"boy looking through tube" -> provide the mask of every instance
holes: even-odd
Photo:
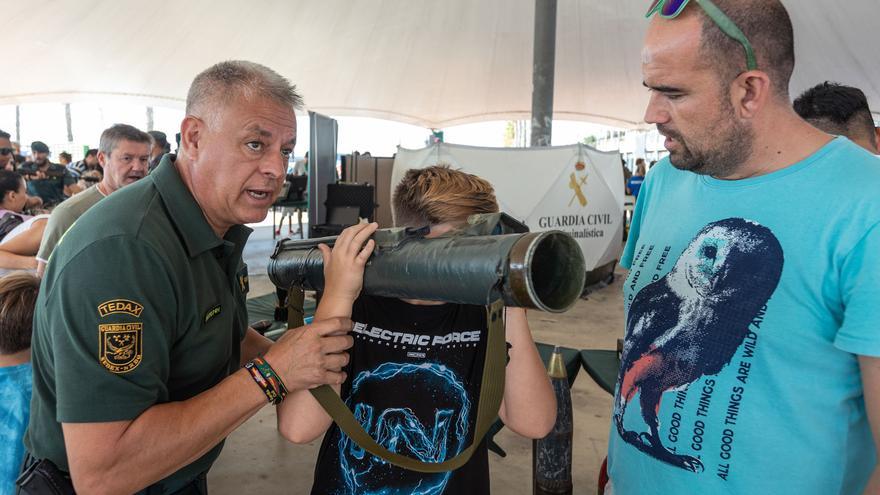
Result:
[[[472,442],[488,333],[485,307],[479,306],[390,298],[361,294],[364,267],[376,244],[369,237],[377,230],[377,223],[352,226],[341,234],[332,249],[322,245],[326,289],[314,318],[350,317],[354,323],[353,343],[343,385],[334,387],[370,435],[388,449],[425,462],[439,463],[456,455]],[[307,390],[291,394],[278,408],[278,425],[282,436],[295,443],[308,443],[324,433],[311,493],[490,493],[486,439],[478,439],[480,445],[466,465],[452,472],[425,474],[396,467],[362,450],[341,431]],[[463,226],[470,215],[499,211],[492,186],[482,178],[443,166],[408,171],[394,192],[393,207],[396,227],[431,227],[427,237],[437,237]],[[541,438],[549,432],[555,422],[556,406],[552,388],[530,332],[523,308],[506,308],[506,327],[509,361],[506,368],[504,397],[498,415],[512,431],[529,438]]]

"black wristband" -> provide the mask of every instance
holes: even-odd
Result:
[[[280,403],[283,399],[279,394],[276,389],[263,375],[253,361],[246,363],[244,367],[254,380],[266,396],[269,403],[276,405]]]

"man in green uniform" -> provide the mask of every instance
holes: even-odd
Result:
[[[40,141],[35,141],[30,145],[33,156],[33,161],[24,163],[20,168],[20,172],[28,179],[28,195],[40,197],[45,206],[53,206],[80,191],[76,184],[76,178],[69,172],[65,166],[49,162],[50,149],[46,144]]]
[[[241,224],[263,220],[281,185],[296,136],[295,108],[302,102],[289,82],[268,68],[248,62],[222,62],[197,75],[188,94],[179,156],[166,155],[153,174],[101,201],[82,216],[57,247],[45,275],[36,310],[33,343],[34,394],[30,424],[25,443],[30,455],[25,467],[51,460],[80,493],[205,493],[204,475],[219,454],[224,438],[268,402],[255,373],[239,367],[261,353],[290,391],[343,382],[342,366],[347,362],[351,322],[340,319],[290,331],[274,345],[246,325],[247,269],[240,256],[250,230]]]
[[[119,189],[145,177],[148,170],[152,139],[150,135],[130,125],[124,124],[116,124],[104,130],[101,136],[98,157],[99,162],[105,171],[101,182],[77,194],[61,203],[53,210],[45,228],[36,257],[38,265],[37,270],[38,276],[42,276],[51,254],[65,233],[85,212],[107,196]]]

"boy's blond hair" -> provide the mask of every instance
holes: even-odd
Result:
[[[419,227],[449,223],[463,223],[471,214],[496,213],[499,209],[492,185],[487,181],[475,175],[452,169],[447,165],[437,165],[422,169],[412,169],[407,171],[404,177],[394,190],[392,205],[395,227]]]

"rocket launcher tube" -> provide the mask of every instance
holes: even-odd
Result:
[[[505,221],[496,215],[473,215],[470,227],[447,236],[426,239],[427,229],[383,229],[375,232],[376,247],[365,268],[362,293],[389,297],[430,300],[464,304],[486,305],[501,298],[507,306],[525,307],[556,313],[565,311],[573,305],[582,291],[586,272],[582,253],[576,241],[567,234],[557,231],[526,233],[502,233],[494,235],[472,235],[505,230],[497,227]],[[336,236],[302,241],[281,240],[277,245],[268,269],[270,279],[278,287],[300,287],[307,290],[323,290],[323,259],[316,245],[323,243],[332,246]],[[496,228],[487,228],[494,220]]]

